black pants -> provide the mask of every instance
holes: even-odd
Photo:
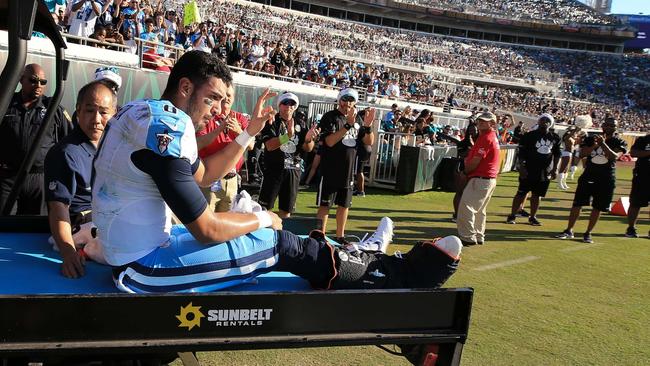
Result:
[[[456,270],[460,260],[454,260],[434,246],[419,242],[407,253],[398,257],[378,252],[357,251],[352,253],[343,248],[331,245],[325,239],[303,238],[286,231],[278,231],[278,241],[279,261],[274,270],[290,272],[309,281],[312,287],[319,289],[379,289],[402,288],[439,288]]]
[[[47,215],[47,210],[43,198],[43,186],[44,178],[43,173],[28,173],[22,185],[19,190],[15,205],[12,209],[11,214],[22,215]],[[5,204],[14,184],[15,177],[0,178],[0,208],[4,209]]]

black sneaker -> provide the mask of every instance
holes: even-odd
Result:
[[[581,240],[585,243],[592,243],[594,242],[592,238],[591,233],[587,232],[586,231],[583,235],[583,240]]]
[[[639,237],[635,227],[628,227],[625,234],[625,237],[632,238],[637,238]]]
[[[356,196],[365,197],[365,192],[363,191],[354,191],[353,194],[353,196]]]
[[[540,221],[534,216],[530,216],[528,220],[529,224],[533,226],[540,226],[542,225]]]
[[[573,239],[574,237],[574,235],[572,231],[570,230],[564,230],[563,232],[559,234],[554,236],[555,238],[562,239]]]
[[[452,214],[451,221],[455,223],[457,222],[457,216],[456,214]]]
[[[516,224],[516,216],[514,215],[508,215],[506,221],[507,224]]]
[[[528,212],[523,209],[521,210],[519,210],[516,215],[520,217],[524,217],[525,218],[530,217],[530,214]]]

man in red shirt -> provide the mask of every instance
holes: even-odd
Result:
[[[197,143],[199,150],[199,156],[203,159],[217,152],[233,141],[241,132],[247,128],[249,119],[242,113],[231,110],[235,95],[234,86],[230,85],[221,106],[222,114],[214,117],[207,125],[205,129],[197,133]],[[221,179],[217,180],[210,188],[201,188],[204,194],[209,203],[210,207],[213,207],[215,212],[222,212],[229,211],[235,196],[238,190],[238,177],[237,173],[243,164],[243,156],[231,171]],[[253,146],[249,146],[249,151],[252,147]]]
[[[496,186],[496,179],[499,169],[499,144],[495,133],[496,123],[496,116],[489,112],[483,112],[477,119],[477,125],[479,132],[479,136],[465,159],[465,173],[468,181],[459,204],[457,226],[459,235],[464,245],[483,244],[485,235],[486,209]]]

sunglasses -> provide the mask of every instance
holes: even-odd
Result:
[[[341,101],[348,102],[354,102],[357,100],[352,96],[343,96],[342,98],[341,96]]]
[[[281,105],[290,106],[295,106],[298,104],[295,101],[291,100],[285,100],[280,103]]]
[[[29,78],[29,80],[30,82],[35,85],[35,84],[46,85],[48,81],[49,80],[43,79],[41,79],[37,76],[34,75]]]

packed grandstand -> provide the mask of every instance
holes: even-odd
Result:
[[[473,39],[449,36],[328,17],[285,9],[290,6],[283,1],[283,7],[268,6],[246,1],[198,1],[203,22],[183,25],[183,1],[129,1],[106,2],[92,34],[86,34],[71,26],[74,20],[72,5],[57,18],[62,31],[97,39],[91,45],[143,54],[144,66],[168,72],[180,50],[198,48],[221,55],[230,65],[263,76],[315,83],[326,88],[357,87],[371,96],[385,97],[434,105],[470,109],[478,107],[533,116],[546,112],[552,113],[561,122],[570,123],[576,115],[591,114],[596,124],[607,114],[617,116],[626,130],[636,131],[645,129],[650,108],[650,59],[647,55],[564,50],[551,47],[528,46]],[[530,21],[617,28],[621,24],[616,18],[602,14],[574,0],[497,1],[451,0],[399,0],[389,4],[408,3],[424,9],[439,8],[496,18],[525,19]],[[136,47],[135,39],[163,43],[169,47]],[[509,80],[512,84],[503,84],[498,80]]]

